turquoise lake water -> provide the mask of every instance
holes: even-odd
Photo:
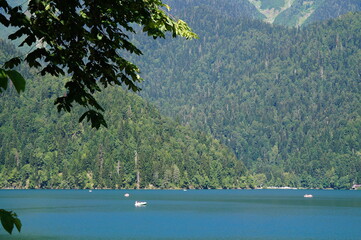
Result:
[[[294,190],[133,190],[94,190],[90,193],[86,190],[0,190],[0,208],[15,210],[24,225],[20,234],[16,232],[10,236],[0,229],[0,239],[32,240],[45,239],[55,240],[66,239],[74,240],[97,239],[111,240],[116,239],[220,239],[355,239],[361,239],[361,191]],[[135,200],[147,201],[148,205],[144,207],[134,207]],[[303,194],[313,194],[314,198],[304,198]],[[131,197],[125,198],[124,193],[129,193]]]

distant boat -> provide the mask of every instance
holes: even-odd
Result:
[[[89,190],[90,194],[92,191],[93,190]]]
[[[305,194],[304,197],[307,198],[312,198],[314,196],[311,194]]]
[[[147,202],[137,201],[135,201],[135,206],[138,207],[147,205]]]
[[[129,197],[131,195],[129,193],[125,193],[124,195],[125,197]]]

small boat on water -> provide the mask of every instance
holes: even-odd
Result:
[[[129,197],[131,195],[129,193],[125,193],[124,195],[125,197]]]
[[[311,194],[305,194],[304,197],[307,198],[312,198],[314,196]]]
[[[147,202],[139,201],[135,201],[135,205],[136,207],[143,206],[147,205]]]

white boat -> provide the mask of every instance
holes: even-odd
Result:
[[[304,197],[307,198],[312,198],[314,196],[311,194],[305,194]]]
[[[147,205],[147,202],[137,201],[135,201],[135,205],[136,207],[143,206]]]
[[[124,195],[125,197],[129,197],[131,195],[129,193],[125,193]]]

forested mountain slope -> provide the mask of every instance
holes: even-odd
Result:
[[[361,1],[357,0],[312,0],[314,1],[306,0],[246,0],[254,5],[259,12],[263,15],[266,22],[287,26],[291,27],[308,25],[313,22],[326,20],[340,16],[349,12],[361,11]]]
[[[120,89],[107,89],[103,92],[101,104],[106,108],[106,117],[109,129],[91,130],[89,124],[79,124],[80,109],[75,109],[73,114],[58,113],[53,103],[56,96],[64,93],[63,81],[49,77],[41,78],[30,73],[25,68],[21,70],[28,79],[26,90],[20,97],[13,88],[0,95],[0,188],[135,188],[138,169],[140,177],[140,187],[173,188],[187,187],[204,188],[237,187],[247,186],[239,180],[245,177],[245,167],[234,155],[231,151],[209,135],[182,126],[166,117],[161,116],[156,108],[136,95]],[[0,64],[16,52],[15,48],[0,39]]]
[[[195,8],[189,8],[184,12],[174,9],[173,13],[188,22],[200,37],[200,40],[151,42],[141,39],[145,56],[136,60],[142,70],[142,75],[146,80],[143,86],[142,95],[159,106],[162,112],[195,129],[210,133],[233,149],[238,158],[244,162],[253,172],[266,174],[269,184],[311,187],[348,187],[355,181],[361,181],[361,79],[360,75],[361,49],[361,13],[352,13],[334,20],[310,26],[304,29],[289,29],[253,20],[221,14],[208,6],[199,6]]]
[[[235,17],[241,17],[250,18],[263,19],[266,17],[258,11],[256,7],[247,0],[228,0],[224,1],[214,0],[167,0],[163,2],[168,4],[171,8],[171,14],[174,12],[183,12],[183,15],[187,15],[188,10],[196,8],[200,8],[202,9],[206,8],[218,15],[225,15]]]
[[[296,26],[307,25],[314,22],[319,21],[335,18],[339,16],[343,15],[349,12],[361,11],[361,1],[357,0],[316,0],[312,1],[304,0],[294,0],[291,6],[284,11],[279,14],[275,19],[273,23],[278,24],[289,26]]]

